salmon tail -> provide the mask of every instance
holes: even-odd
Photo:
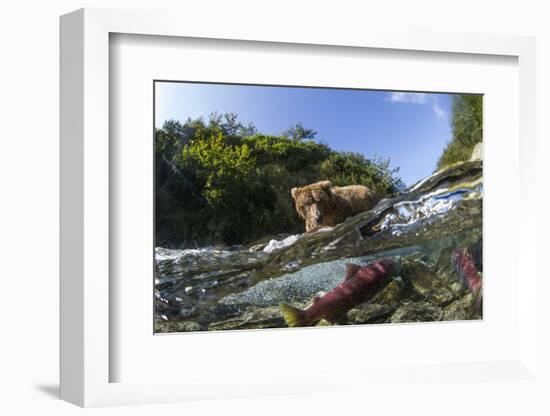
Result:
[[[286,304],[280,304],[280,309],[286,322],[289,327],[297,327],[306,325],[305,318],[305,313],[304,311]]]
[[[474,315],[478,315],[482,314],[482,305],[483,299],[482,288],[479,288],[475,294],[471,305],[470,312]]]

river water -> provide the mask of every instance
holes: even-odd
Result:
[[[482,164],[478,161],[461,164],[437,173],[406,190],[394,198],[381,201],[373,210],[358,215],[335,227],[327,227],[312,233],[287,236],[250,249],[241,247],[226,249],[207,247],[198,249],[174,250],[158,247],[155,251],[155,316],[158,331],[172,331],[162,325],[173,322],[193,322],[192,330],[206,330],[212,322],[233,319],[251,308],[275,307],[281,302],[305,305],[316,293],[329,291],[342,281],[345,263],[352,262],[365,265],[379,257],[402,257],[420,259],[448,281],[449,293],[456,293],[456,297],[449,297],[448,304],[463,294],[456,289],[458,276],[454,276],[450,253],[454,249],[464,247],[481,247],[483,186],[482,181]],[[477,268],[482,269],[481,255],[479,249],[475,254]],[[406,280],[414,281],[415,276],[409,276]]]

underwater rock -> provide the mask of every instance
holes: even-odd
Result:
[[[207,328],[211,322],[223,321],[232,318],[236,318],[242,315],[247,311],[249,305],[245,306],[241,305],[228,305],[217,303],[212,305],[201,313],[197,318],[197,320],[202,326]]]
[[[373,304],[368,304],[366,305],[362,305],[358,308],[351,309],[346,316],[347,319],[350,324],[355,324],[378,323],[385,321],[391,314],[394,310],[396,309],[389,305]]]
[[[241,315],[240,316],[222,321],[212,323],[208,326],[208,330],[249,329],[275,328],[278,327],[286,327],[281,313],[278,307],[274,306],[273,307],[261,308],[251,308]]]
[[[454,293],[446,287],[446,282],[441,279],[434,270],[424,263],[419,261],[404,263],[402,273],[404,278],[410,282],[413,289],[415,291],[427,300],[438,305],[446,305],[454,299]]]
[[[159,333],[186,332],[192,332],[204,330],[203,329],[200,324],[194,321],[157,321],[155,324],[155,332]]]
[[[449,289],[454,293],[455,297],[462,295],[464,293],[465,289],[462,284],[462,283],[458,281],[455,281],[451,283],[450,282]]]
[[[434,263],[434,269],[439,277],[444,280],[454,280],[457,278],[454,276],[450,277],[454,272],[452,264],[451,256],[454,246],[450,246],[445,248],[441,250],[437,259]]]
[[[383,304],[388,305],[393,307],[397,307],[401,301],[406,295],[404,285],[395,280],[392,280],[379,292],[372,298],[372,303],[379,304]]]
[[[471,309],[473,302],[474,298],[472,294],[468,293],[460,299],[453,302],[447,306],[443,309],[443,316],[442,320],[449,321],[456,321],[474,319]]]
[[[421,301],[419,302],[415,302],[404,304],[397,309],[391,317],[390,322],[393,323],[420,322],[438,321],[442,319],[443,313],[441,308],[425,301]]]

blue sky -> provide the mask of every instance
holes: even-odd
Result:
[[[391,159],[391,168],[400,167],[399,175],[406,185],[410,185],[432,173],[444,147],[451,138],[450,120],[451,94],[441,94],[338,89],[207,84],[156,82],[155,127],[161,127],[165,120],[172,119],[184,122],[188,118],[203,117],[206,121],[212,112],[230,112],[237,113],[241,122],[246,125],[251,121],[261,133],[277,134],[300,121],[304,127],[317,131],[316,140],[327,144],[335,150],[360,152],[368,158],[378,156]]]

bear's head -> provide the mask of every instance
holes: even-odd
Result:
[[[296,187],[291,189],[291,194],[294,200],[295,206],[298,214],[306,221],[306,232],[314,231],[320,227],[323,221],[323,217],[328,213],[331,206],[331,188],[332,186],[330,181],[322,181],[302,187]]]

